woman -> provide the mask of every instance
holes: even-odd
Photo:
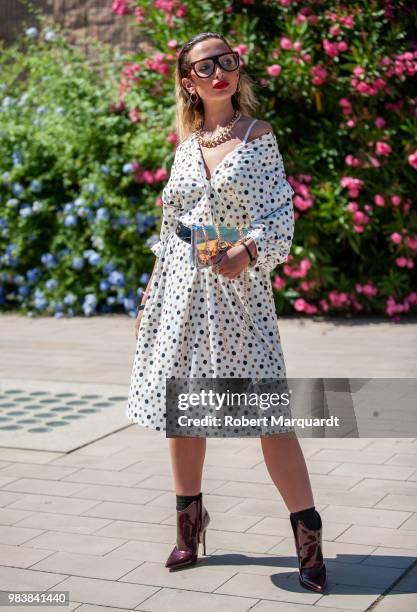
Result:
[[[293,191],[286,179],[282,159],[270,124],[248,116],[256,102],[250,78],[239,69],[239,55],[232,50],[223,36],[215,33],[200,33],[185,44],[178,55],[176,74],[177,127],[181,141],[177,148],[170,178],[163,191],[163,215],[159,242],[152,247],[157,259],[135,323],[137,345],[126,412],[129,421],[161,431],[166,430],[165,383],[167,378],[266,377],[285,377],[285,365],[280,342],[270,277],[270,272],[287,258],[292,242],[294,220],[292,202]],[[299,581],[307,588],[322,593],[326,582],[326,569],[323,562],[321,518],[315,507],[305,460],[293,428],[281,428],[259,435],[267,469],[289,510],[299,564]],[[177,543],[165,564],[171,570],[197,562],[199,541],[205,553],[205,535],[210,518],[202,500],[201,484],[206,445],[206,437],[169,437],[171,461],[176,490]],[[244,240],[212,258],[210,267],[203,269],[193,267],[190,252],[190,229],[193,224],[214,223],[215,217],[218,223],[230,226],[246,223],[250,228]],[[241,301],[245,288],[248,292],[248,302]]]

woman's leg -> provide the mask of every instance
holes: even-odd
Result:
[[[273,481],[280,493],[290,513],[294,513],[314,506],[314,501],[308,472],[303,453],[297,437],[295,433],[288,433],[275,436],[261,436],[261,444],[266,466]]]
[[[172,470],[176,494],[186,496],[197,495],[201,492],[202,476],[206,447],[206,438],[177,437],[179,438],[169,438],[169,444]]]

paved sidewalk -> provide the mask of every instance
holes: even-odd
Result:
[[[135,348],[132,320],[124,316],[64,319],[30,319],[13,315],[0,315],[0,416],[8,398],[18,404],[40,396],[51,402],[77,397],[56,408],[84,412],[62,414],[78,418],[67,427],[44,433],[24,433],[11,429],[0,434],[0,590],[69,590],[70,605],[64,609],[85,612],[127,610],[188,612],[212,610],[240,612],[339,610],[413,611],[417,609],[417,438],[300,439],[308,464],[317,507],[323,518],[323,549],[329,576],[329,588],[324,596],[307,591],[299,585],[296,556],[288,512],[266,470],[258,439],[208,439],[202,491],[212,520],[207,533],[207,556],[200,556],[197,566],[171,573],[163,566],[175,542],[175,498],[165,434],[128,423],[123,413]],[[372,319],[356,321],[331,320],[316,322],[294,318],[280,318],[280,331],[289,377],[416,377],[417,366],[417,319],[398,324]],[[44,606],[24,606],[21,610],[45,610]],[[98,409],[79,408],[97,403]],[[51,612],[63,608],[51,605]]]

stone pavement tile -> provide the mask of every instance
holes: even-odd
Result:
[[[330,504],[322,513],[322,519],[331,521],[335,517],[342,522],[358,525],[367,525],[381,527],[397,528],[406,520],[411,516],[410,512],[390,510],[380,510],[380,505],[378,504],[373,508],[366,508],[351,506],[346,507],[343,505],[334,505]]]
[[[176,531],[172,526],[167,526],[159,524],[143,523],[131,521],[113,520],[109,525],[97,531],[95,535],[120,538],[127,540],[135,540],[165,543],[170,543],[175,541]]]
[[[12,510],[7,508],[0,508],[0,525],[11,525],[16,523],[23,519],[32,515],[33,514],[29,511]]]
[[[279,499],[279,494],[275,485],[271,483],[267,484],[255,483],[235,482],[231,481],[218,487],[211,492],[217,495],[223,495],[236,496],[244,498],[273,499]]]
[[[411,612],[417,610],[417,592],[403,592],[400,590],[394,589],[385,595],[376,605],[373,609],[376,612]]]
[[[375,567],[370,565],[364,566],[360,563],[356,564],[339,562],[326,558],[326,565],[328,576],[331,580],[332,584],[349,585],[369,588],[367,587],[386,589],[405,571],[401,568],[384,567],[383,569],[379,566]]]
[[[361,463],[363,464],[345,462],[331,472],[331,476],[341,475],[342,476],[356,476],[372,478],[379,478],[399,480],[406,480],[415,470],[415,468],[404,466],[399,466],[383,464],[384,465],[369,464]]]
[[[376,504],[375,509],[384,508],[394,510],[401,509],[407,511],[413,512],[417,512],[417,495],[407,495],[391,494],[387,494],[381,501]]]
[[[340,542],[335,542],[328,539],[322,539],[322,545],[323,553],[325,560],[330,559],[336,562],[349,563],[357,564],[363,562],[375,548],[374,546],[355,544],[348,544]],[[292,535],[287,538],[283,539],[280,543],[273,547],[268,552],[269,554],[284,555],[292,555],[296,558],[294,538]]]
[[[136,560],[140,562],[149,561],[158,563],[165,562],[174,547],[176,534],[174,533],[172,537],[172,541],[168,543],[153,542],[147,541],[141,541],[135,540],[126,542],[122,545],[107,554],[105,558],[116,557]]]
[[[413,482],[416,482],[417,480],[417,469],[416,472],[410,476],[409,480]]]
[[[264,464],[261,469],[242,469],[237,467],[223,466],[208,466],[204,465],[204,476],[208,478],[217,479],[221,479],[225,481],[231,481],[249,483],[271,484],[271,478]]]
[[[2,566],[0,566],[0,590],[43,590],[52,589],[56,585],[60,585],[67,576],[64,574],[59,574],[55,572],[41,572],[30,569],[24,569]]]
[[[275,602],[264,600],[260,600],[252,609],[251,607],[251,612],[313,612],[317,609],[319,609],[319,602],[313,606],[301,604],[298,603],[295,605],[291,603],[281,602]],[[348,611],[344,608],[344,612],[354,612],[352,611]]]
[[[77,492],[84,488],[82,484],[74,483],[63,481],[53,481],[40,478],[20,478],[2,488],[3,491],[10,491],[24,493],[30,493],[59,496],[76,496]]]
[[[129,504],[124,502],[102,502],[90,510],[87,510],[83,515],[90,516],[121,520],[128,520],[158,524],[170,516],[172,509],[161,507],[154,507],[150,505]]]
[[[408,530],[406,529],[417,531],[417,511],[410,516],[410,518],[403,523],[400,528],[401,529]]]
[[[3,507],[7,506],[12,503],[21,499],[25,495],[21,494],[8,492],[4,491],[0,491],[0,506],[4,506]]]
[[[383,590],[369,587],[361,587],[354,585],[347,585],[337,584],[331,587],[329,583],[329,588],[325,595],[320,600],[315,607],[318,609],[323,608],[335,610],[364,611],[376,600]]]
[[[125,540],[113,538],[106,538],[102,536],[84,535],[69,533],[63,533],[48,531],[34,538],[25,544],[27,548],[31,548],[56,551],[70,552],[101,556],[105,555],[119,546],[125,543]]]
[[[357,490],[355,486],[354,488],[350,490],[348,495],[342,491],[335,491],[332,489],[325,489],[317,488],[314,492],[315,506],[320,510],[320,506],[331,504],[336,504],[342,506],[355,506],[363,508],[371,508],[380,500],[384,497],[386,492],[380,488],[379,492],[375,490]]]
[[[189,590],[185,590],[170,588],[162,588],[140,605],[140,610],[151,612],[167,612],[168,609],[174,612],[206,612],[211,612],[214,610],[236,612],[246,612],[254,609],[257,599],[244,597],[223,595],[211,593],[195,592]],[[81,608],[80,612],[84,612]]]
[[[275,500],[266,500],[253,498],[251,499],[247,499],[240,502],[227,512],[227,514],[243,514],[260,518],[264,518],[266,516],[273,517],[288,518],[289,514],[288,510],[283,501],[279,499]]]
[[[415,566],[395,585],[395,589],[404,592],[408,592],[417,593],[417,566]]]
[[[416,438],[377,438],[373,439],[370,439],[370,443],[367,449],[369,451],[384,451],[386,450],[391,451],[391,449],[393,453],[408,453],[417,454],[417,449]]]
[[[154,489],[163,490],[174,491],[174,484],[173,480],[172,475],[167,476],[161,475],[152,475],[140,482],[140,483],[136,488]],[[225,485],[225,479],[221,479],[214,480],[203,477],[202,488],[205,492],[209,493],[221,486]]]
[[[0,449],[0,460],[4,461],[40,464],[45,464],[58,458],[63,454],[54,452],[21,449],[9,448]]]
[[[309,604],[313,604],[323,597],[322,595],[306,589],[297,582],[289,581],[289,577],[294,570],[287,568],[273,568],[273,571],[266,575],[256,574],[243,571],[239,572],[218,588],[215,592],[224,594],[257,598],[286,602]]]
[[[334,475],[334,471],[329,474],[324,475],[312,474],[310,476],[311,483],[314,491],[322,488],[327,489],[331,488],[336,491],[345,491],[349,490],[363,478],[357,475],[353,476],[347,475],[346,476],[340,475]]]
[[[210,528],[216,530],[238,532],[244,532],[261,520],[261,518],[242,514],[237,512],[229,513],[216,512],[211,510],[209,512],[211,520],[210,524]],[[161,520],[161,524],[170,525],[176,525],[176,514],[172,513],[168,518]]]
[[[284,537],[289,533],[293,534],[289,517],[285,519],[276,517],[266,517],[259,522],[253,527],[249,529],[244,533],[249,534],[266,534],[272,536],[278,535]],[[329,540],[334,540],[349,527],[349,523],[338,523],[331,521],[326,521],[325,526],[323,523],[323,537]]]
[[[1,564],[4,566],[8,566],[22,568],[27,568],[40,560],[45,558],[51,554],[51,550],[46,550],[36,549],[18,545],[19,546],[5,545],[0,545],[0,554]]]
[[[37,536],[41,534],[43,530],[36,529],[15,527],[13,526],[0,526],[0,544],[16,545],[20,545]]]
[[[314,451],[318,451],[322,449],[336,449],[345,450],[353,452],[361,451],[368,448],[373,439],[371,438],[316,438],[307,437],[303,438],[299,438],[302,448],[308,450],[313,449]]]
[[[397,453],[392,456],[386,463],[388,465],[402,465],[414,467],[417,470],[417,453],[412,454],[410,453]]]
[[[160,589],[156,586],[142,585],[119,581],[70,576],[59,585],[60,589],[68,591],[70,596],[71,600],[85,603],[94,604],[98,606],[107,606],[124,609],[136,609],[140,607],[140,603],[145,600]]]
[[[69,453],[57,459],[51,464],[48,466],[66,467],[64,466],[81,467],[83,468],[88,467],[100,470],[111,470],[115,471],[122,470],[129,467],[137,461],[137,459],[119,452],[109,457],[97,457],[84,455],[73,453]]]
[[[397,548],[403,548],[417,550],[417,532],[379,527],[363,526],[354,525],[350,527],[335,540],[338,541],[365,544]]]
[[[50,571],[54,570],[63,574],[81,576],[92,578],[100,578],[110,580],[116,580],[138,565],[137,560],[116,558],[111,559],[87,554],[82,554],[61,552],[57,552],[32,566],[31,570],[39,570],[39,572]]]
[[[0,488],[16,480],[17,478],[14,476],[10,476],[6,477],[0,477]],[[11,464],[6,464],[9,465]],[[1,470],[1,465],[0,468]]]
[[[373,478],[365,478],[350,489],[349,495],[352,494],[365,492],[372,493],[383,493],[383,497],[388,492],[394,494],[417,495],[417,482],[392,480]]]
[[[62,479],[62,482],[72,482],[88,484],[124,486],[128,487],[137,485],[142,479],[140,475],[135,473],[130,473],[126,471],[105,471],[89,468],[81,469],[74,472],[69,476]]]
[[[243,572],[252,574],[269,575],[273,574],[277,568],[291,568],[294,572],[298,566],[294,542],[292,542],[292,549],[290,549],[288,554],[279,555],[267,553],[240,552],[224,548],[218,548],[206,556],[201,555],[200,564],[209,567],[224,566],[236,572]]]
[[[206,506],[208,511],[226,512],[233,509],[235,507],[241,502],[243,502],[243,498],[235,497],[229,497],[224,495],[208,494],[205,490],[203,485],[202,488],[204,505]],[[176,506],[176,499],[175,492],[166,492],[147,504],[154,507],[162,506],[161,507],[169,508],[172,511]]]
[[[84,485],[78,490],[77,494],[72,496],[85,500],[110,501],[116,501],[122,503],[144,504],[156,498],[161,492],[146,488],[117,486],[100,484],[90,484],[88,485]]]
[[[12,476],[22,478],[22,477],[33,478],[37,478],[41,475],[42,479],[51,480],[60,480],[77,470],[73,467],[65,467],[57,465],[47,464],[48,465],[43,464],[41,467],[35,463],[34,464],[24,463],[14,463],[0,471],[2,476]]]
[[[388,547],[378,546],[362,563],[362,565],[369,565],[385,567],[395,567],[404,569],[412,565],[415,560],[417,560],[417,551],[413,551],[412,549],[405,549]]]
[[[135,569],[124,575],[119,581],[147,585],[187,589],[196,591],[211,592],[220,586],[230,578],[232,577],[235,572],[227,567],[217,567],[215,568],[203,566],[198,562],[194,565],[190,567],[181,569],[171,572],[165,567],[165,559],[163,563],[145,562]]]
[[[383,464],[387,462],[395,456],[395,454],[389,450],[383,451],[375,451],[361,450],[362,451],[343,450],[323,449],[314,455],[315,460],[334,462],[335,461],[340,462],[358,463],[379,464]]]
[[[15,525],[21,527],[30,527],[45,530],[56,531],[80,534],[91,534],[112,522],[113,521],[99,518],[40,512],[26,513],[25,517],[18,520]]]
[[[88,500],[77,498],[65,497],[59,496],[26,494],[19,499],[8,505],[9,508],[24,509],[38,511],[47,511],[55,513],[69,514],[78,515],[98,504],[97,500]]]
[[[254,534],[246,532],[243,533],[210,529],[210,525],[206,533],[206,542],[208,551],[219,548],[225,548],[236,551],[259,553],[267,552],[270,548],[278,543],[283,538],[278,534],[270,535]]]

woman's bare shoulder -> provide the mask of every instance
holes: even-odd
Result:
[[[253,139],[258,138],[263,135],[269,132],[273,132],[273,128],[270,123],[264,120],[259,119],[255,117],[245,117],[246,121],[247,127],[256,119],[255,123],[254,123],[249,135],[248,139],[249,141]]]

